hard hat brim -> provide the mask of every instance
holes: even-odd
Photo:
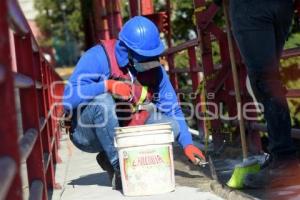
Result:
[[[161,41],[159,45],[157,48],[149,50],[133,49],[131,49],[131,50],[140,55],[147,57],[152,57],[159,56],[164,52],[165,48],[163,43]]]

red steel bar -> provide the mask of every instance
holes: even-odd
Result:
[[[38,92],[39,99],[41,103],[40,102],[39,109],[40,113],[39,114],[41,117],[42,122],[45,122],[40,127],[40,131],[42,135],[43,146],[45,154],[46,153],[51,154],[52,151],[51,146],[51,140],[50,135],[51,135],[48,122],[49,118],[48,117],[48,113],[50,109],[47,98],[48,94],[46,89],[44,88],[47,86],[45,68],[44,63],[46,62],[39,60],[40,56],[37,54],[35,54],[35,65],[39,66],[37,72],[38,76],[38,80],[42,82],[43,87],[41,91],[40,89]],[[47,168],[45,168],[46,174],[46,180],[48,187],[55,188],[56,188],[57,185],[55,181],[54,165],[54,161],[52,158]]]
[[[61,161],[60,157],[58,155],[58,144],[59,142],[56,136],[56,127],[58,124],[56,125],[54,119],[50,116],[55,116],[55,110],[53,110],[53,96],[51,93],[51,88],[50,86],[52,82],[51,81],[52,77],[50,67],[49,67],[47,62],[44,60],[44,64],[46,77],[46,81],[48,86],[46,89],[47,90],[48,104],[50,111],[50,115],[48,120],[50,131],[50,138],[55,141],[51,148],[52,152],[51,152],[53,155],[54,163],[60,163]]]
[[[55,157],[55,159],[54,157],[56,163],[61,163],[61,159],[58,154],[59,142],[60,137],[58,125],[59,123],[57,120],[58,115],[57,110],[56,102],[54,97],[55,95],[54,91],[51,90],[51,86],[50,88],[51,94],[50,96],[51,100],[51,109],[52,111],[51,118],[53,126],[53,131],[55,143],[54,141],[54,148],[55,154],[54,152]],[[53,71],[50,70],[50,66],[48,66],[50,76],[49,76],[51,85],[54,81],[54,75]]]
[[[190,70],[190,76],[191,76],[193,92],[195,92],[196,94],[200,82],[199,75],[199,73],[195,73],[199,67],[198,67],[196,55],[195,47],[191,47],[189,48],[188,49],[189,62]]]
[[[167,35],[167,43],[169,48],[172,47],[172,28],[171,24],[172,8],[172,4],[170,0],[167,0],[167,17],[168,21],[167,22],[168,26]]]
[[[297,48],[293,48],[284,50],[282,55],[282,59],[286,59],[292,57],[300,56],[300,49],[299,47]]]
[[[170,54],[179,53],[179,52],[187,49],[191,47],[195,47],[199,45],[199,41],[198,39],[194,39],[189,41],[188,41],[180,44],[176,46],[168,48],[163,54],[163,56],[166,56]]]
[[[100,39],[107,40],[105,39],[110,39],[110,32],[108,23],[106,5],[106,1],[104,0],[93,0],[93,4],[94,6],[93,11],[94,15],[94,23],[96,34],[95,32],[96,37],[94,40],[94,42],[96,42]]]
[[[299,98],[300,96],[300,89],[289,89],[287,92],[286,97],[291,98]]]
[[[14,200],[22,199],[22,190],[20,172],[20,157],[19,153],[18,148],[17,120],[15,104],[12,100],[14,96],[13,75],[11,69],[12,68],[11,63],[10,56],[8,56],[8,52],[10,52],[9,35],[9,26],[6,17],[2,17],[8,15],[7,1],[0,1],[0,12],[2,16],[0,19],[0,36],[1,40],[0,45],[0,62],[1,66],[4,76],[5,81],[0,84],[1,96],[5,98],[0,98],[0,134],[1,138],[0,143],[0,156],[8,157],[9,161],[2,161],[12,167],[8,174],[14,175],[13,179],[9,178],[0,181],[5,181],[0,183],[1,187],[1,194],[4,198]],[[4,170],[5,168],[0,167],[0,171]],[[15,170],[12,169],[15,167]]]
[[[200,95],[198,90],[200,83],[200,74],[196,72],[199,67],[197,63],[197,60],[195,47],[189,47],[188,50],[189,65],[190,71],[190,77],[191,75],[193,93],[197,94],[197,96],[194,103],[196,105],[199,103],[201,103],[201,95]],[[203,120],[199,120],[198,118],[198,129],[205,126],[204,125]],[[197,111],[195,112],[201,112],[199,111],[201,110]]]
[[[1,157],[0,160],[0,170],[1,168],[0,175],[0,186],[1,184],[0,191],[0,199],[5,199],[7,193],[10,187],[12,182],[14,179],[17,172],[17,168],[16,163],[11,157]]]
[[[170,79],[173,86],[176,91],[179,89],[178,82],[177,74],[175,72],[174,74],[175,67],[174,58],[174,54],[170,54],[167,58],[167,59],[169,70]]]
[[[154,8],[153,1],[151,0],[140,0],[140,5],[141,5],[140,7],[141,11],[141,15],[146,15],[153,14],[154,12]]]
[[[32,151],[33,148],[37,139],[38,135],[38,131],[34,129],[29,129],[24,135],[21,139],[19,143],[20,145],[20,156],[22,161],[26,161],[28,157]]]
[[[37,95],[35,86],[29,88],[20,90],[20,98],[22,115],[22,119],[23,129],[26,130],[33,128],[39,130],[39,123]],[[31,42],[31,36],[29,35],[21,37],[16,35],[15,36],[16,56],[17,64],[17,68],[18,72],[30,77],[35,80],[36,79],[34,70],[32,66],[34,65],[33,60],[33,54]],[[42,180],[44,187],[43,199],[47,199],[47,190],[46,186],[44,169],[43,164],[43,152],[41,138],[39,131],[38,136],[32,151],[27,160],[27,165],[29,184],[31,185],[34,180]]]
[[[139,0],[129,0],[130,12],[130,16],[132,17],[140,15],[139,5],[139,1],[138,3]]]
[[[25,35],[29,33],[30,31],[30,29],[22,12],[20,12],[21,9],[19,5],[16,1],[17,0],[9,0],[11,1],[7,1],[8,7],[8,13],[9,19],[12,25],[11,27],[13,28],[16,34],[21,35]]]
[[[211,33],[206,29],[202,27],[208,27],[208,23],[207,19],[210,15],[202,15],[202,11],[207,9],[206,8],[206,4],[205,0],[194,0],[195,14],[196,21],[199,40],[201,41],[199,44],[201,56],[201,58],[205,80],[206,93],[212,93],[214,85],[213,84],[214,78],[209,79],[206,77],[213,77],[214,71],[214,64],[212,54]],[[214,145],[215,149],[219,149],[222,144],[224,140],[223,137],[217,127],[214,126],[215,131],[213,131],[212,138],[213,136]],[[203,129],[206,135],[210,134],[205,132],[209,129],[206,129],[204,126]],[[215,122],[211,122],[212,126]],[[210,108],[205,108],[209,111]]]
[[[56,122],[51,122],[49,112],[50,108],[50,104],[46,105],[46,99],[51,99],[50,93],[45,93],[44,87],[50,88],[51,83],[61,79],[48,64],[43,67],[47,70],[42,73],[41,54],[39,49],[27,22],[16,0],[5,1],[0,1],[0,12],[4,17],[0,17],[0,88],[1,94],[6,98],[0,98],[0,132],[1,136],[0,145],[0,199],[18,200],[22,198],[22,188],[20,174],[20,164],[21,160],[26,160],[27,164],[27,173],[30,186],[30,195],[29,199],[47,199],[47,188],[57,188],[54,178],[54,162],[52,155],[58,156],[57,149],[60,133]],[[19,140],[17,132],[16,110],[14,100],[14,86],[20,90],[20,98],[22,117],[23,137]],[[17,72],[12,72],[12,63],[17,63]],[[10,37],[9,28],[15,30],[14,37]],[[62,86],[59,87],[60,95],[62,90]],[[14,56],[14,52],[10,49],[14,49],[16,56]],[[46,156],[47,162],[43,163]],[[49,138],[50,134],[54,137]],[[61,107],[56,110],[62,110]]]
[[[110,38],[118,38],[118,33],[120,32],[122,25],[122,20],[120,8],[120,1],[118,0],[107,0],[105,1],[106,7],[106,17],[108,21],[109,32]]]
[[[140,15],[147,15],[152,14],[154,13],[154,9],[153,2],[152,0],[129,0],[130,8],[131,17],[137,16]]]

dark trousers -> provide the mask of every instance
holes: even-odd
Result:
[[[264,105],[264,116],[267,123],[269,139],[269,150],[273,156],[283,157],[287,155],[295,153],[295,149],[291,137],[291,123],[288,105],[285,96],[285,90],[279,76],[279,63],[285,41],[289,31],[292,19],[293,9],[293,0],[230,0],[230,13],[233,31],[236,40],[247,68],[250,81],[253,91],[258,101]]]

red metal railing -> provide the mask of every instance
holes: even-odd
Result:
[[[233,84],[230,69],[230,64],[227,39],[224,30],[213,23],[213,18],[216,14],[218,10],[217,6],[213,4],[207,5],[205,0],[194,0],[195,16],[198,33],[198,38],[168,49],[164,54],[167,58],[171,82],[177,91],[183,93],[197,92],[197,89],[200,82],[199,73],[201,71],[205,80],[206,95],[213,94],[213,98],[208,100],[217,104],[223,103],[228,107],[229,117],[236,116],[236,108],[234,96]],[[238,50],[235,45],[235,51],[238,67],[239,65],[239,73],[243,103],[246,103],[252,100],[246,89],[246,71]],[[211,132],[213,136],[214,144],[217,149],[222,146],[222,141],[224,141],[224,135],[222,132],[222,124],[225,122],[218,119],[210,121],[211,126],[209,131]],[[256,152],[260,150],[260,139],[257,133],[258,130],[264,130],[265,125],[258,125],[256,122],[248,125],[248,131],[252,132],[250,139],[252,150]],[[176,68],[174,61],[176,54],[183,51],[188,51],[189,68]],[[188,73],[192,81],[192,89],[183,90],[179,89],[178,76],[181,73]],[[213,63],[212,43],[217,42],[220,52],[221,60],[220,64]],[[285,50],[282,57],[284,59],[300,55],[300,49],[298,48]],[[300,97],[300,89],[295,89],[291,90],[288,90],[287,97],[291,98]],[[195,47],[200,47],[201,67],[196,58]],[[299,129],[292,129],[292,136],[295,138],[299,138]],[[195,103],[198,103],[202,100],[198,96]],[[232,125],[236,125],[235,123],[231,123]],[[201,126],[201,121],[198,122]],[[202,127],[207,131],[209,130]],[[197,110],[196,112],[202,112]],[[211,112],[214,113],[213,109]]]
[[[193,93],[196,94],[196,98],[194,98],[194,103],[196,104],[201,102],[201,98],[198,89],[199,91],[199,85],[201,81],[200,74],[200,72],[203,72],[203,68],[201,68],[197,60],[196,52],[197,48],[196,48],[199,44],[198,40],[194,38],[194,40],[189,41],[170,48],[165,51],[163,55],[167,58],[168,66],[168,70],[171,82],[177,92],[181,94],[189,94]],[[183,50],[187,52],[189,64],[188,68],[176,68],[174,60],[175,60],[176,55],[183,52]],[[181,73],[188,73],[189,77],[192,82],[192,88],[190,89],[180,89],[177,76]],[[202,120],[198,120],[198,125],[200,126],[199,128],[204,126],[203,122]],[[195,112],[199,112],[199,109],[198,111]]]
[[[203,67],[204,77],[206,77],[207,85],[207,92],[214,92],[216,97],[213,101],[217,103],[221,102],[225,102],[229,109],[229,116],[236,116],[235,102],[233,97],[232,99],[232,93],[233,89],[231,73],[227,73],[230,69],[230,65],[226,35],[222,28],[217,27],[212,20],[218,10],[217,6],[213,4],[207,5],[205,0],[194,0],[194,4],[196,21],[199,37],[201,52]],[[245,82],[246,72],[245,67],[238,50],[235,45],[235,52],[239,69],[239,74],[241,86],[242,99],[244,103],[252,101],[247,92]],[[247,135],[253,137],[249,141],[253,143],[252,147],[256,146],[255,150],[260,150],[260,140],[257,131],[264,131],[261,127],[265,127],[265,125],[255,126],[251,125],[258,123],[253,123],[248,125],[248,131],[253,133]],[[216,40],[220,49],[221,61],[221,68],[215,68],[212,59],[212,53],[211,48],[213,40]],[[283,52],[282,58],[284,59],[300,55],[300,48],[295,48],[293,49],[288,49]],[[214,137],[214,140],[222,141],[223,137],[219,134],[222,130],[218,129],[218,124],[223,123],[216,119],[214,126],[213,124],[215,130],[212,132],[218,137]],[[291,98],[300,97],[300,89],[294,89],[292,90],[288,90],[287,97]],[[299,138],[299,129],[292,129],[292,136],[295,138]],[[207,78],[208,77],[215,77],[213,78]],[[220,88],[224,88],[221,91]]]
[[[53,97],[53,93],[57,96],[62,96],[63,84],[56,84],[55,87],[51,87],[52,82],[61,80],[45,59],[40,51],[27,22],[16,0],[4,0],[0,2],[0,12],[2,16],[0,19],[0,88],[1,95],[0,102],[0,132],[1,136],[0,145],[0,199],[18,200],[23,198],[22,184],[20,174],[20,167],[22,162],[26,160],[28,180],[30,189],[29,199],[47,199],[48,188],[55,188],[59,186],[55,183],[54,165],[60,161],[57,150],[59,143],[60,131],[56,117],[62,114],[62,107],[52,107],[60,100]],[[21,116],[21,121],[17,121],[17,114],[15,101],[16,97],[20,98]],[[23,134],[19,137],[17,127],[18,122],[22,124]],[[16,70],[14,73],[12,68],[14,61],[16,64]],[[15,89],[19,89],[19,95],[15,93]],[[14,54],[10,54],[14,48],[15,50]]]

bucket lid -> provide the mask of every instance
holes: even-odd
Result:
[[[118,139],[118,138],[135,137],[143,136],[147,135],[151,136],[152,134],[152,137],[156,137],[158,135],[165,135],[163,134],[171,135],[173,138],[173,132],[170,130],[153,130],[149,131],[135,132],[120,133],[122,134],[116,134],[115,138]]]
[[[121,134],[127,133],[131,133],[133,132],[135,133],[140,132],[163,131],[171,131],[172,129],[171,124],[169,123],[159,123],[155,124],[143,125],[135,126],[121,127],[115,128],[115,131],[116,135]]]

